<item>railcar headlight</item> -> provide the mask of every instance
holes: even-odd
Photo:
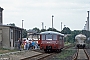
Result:
[[[46,42],[49,43],[51,42]]]

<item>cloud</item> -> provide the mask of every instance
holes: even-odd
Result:
[[[60,22],[64,22],[62,23],[68,26],[72,28],[70,29],[80,29],[82,28],[87,16],[86,17],[87,13],[87,10],[90,10],[90,0],[0,0],[0,6],[4,8],[4,15],[3,13],[4,23],[16,22],[15,23],[19,26],[21,26],[21,20],[24,19],[24,25],[25,23],[24,27],[29,29],[30,28],[34,27],[36,26],[40,28],[41,26],[41,22],[43,21],[46,26],[49,27],[51,26],[51,16],[54,15],[54,26],[58,29],[60,29],[60,26],[57,25],[60,25]],[[75,26],[76,24],[79,25],[80,23],[77,21],[82,21],[81,24],[81,25],[77,27]],[[73,23],[74,25],[74,26],[72,25]],[[17,21],[18,19],[18,23]],[[38,22],[35,22],[36,21]],[[29,25],[31,26],[28,26]]]

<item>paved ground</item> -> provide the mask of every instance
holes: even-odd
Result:
[[[33,56],[39,54],[43,54],[41,53],[29,50],[27,51],[20,51],[7,53],[5,54],[1,54],[0,56],[0,60],[19,60],[24,58]]]
[[[87,57],[83,49],[79,49],[78,58],[76,59],[82,59],[83,60],[83,59],[87,60]]]

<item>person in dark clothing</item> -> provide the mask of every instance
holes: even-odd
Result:
[[[29,46],[28,50],[32,47],[31,40],[29,40]]]
[[[22,42],[19,37],[18,42],[18,50],[22,51],[21,50],[21,46]]]

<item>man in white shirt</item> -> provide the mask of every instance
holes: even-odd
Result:
[[[29,42],[27,37],[26,42],[26,50],[30,49],[29,48]]]

